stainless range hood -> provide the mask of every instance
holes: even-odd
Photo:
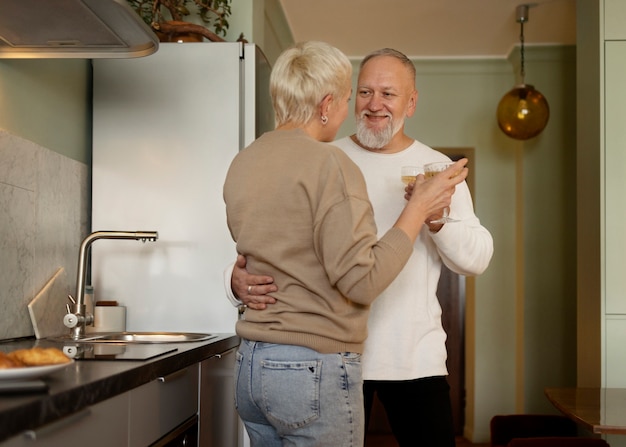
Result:
[[[82,58],[86,59],[99,58],[126,58],[146,56],[158,50],[158,39],[152,31],[130,7],[125,0],[0,0],[0,58]]]

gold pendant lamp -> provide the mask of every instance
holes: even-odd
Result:
[[[521,77],[521,84],[517,85],[503,96],[498,105],[497,112],[498,125],[503,132],[510,137],[519,140],[525,140],[535,137],[543,131],[547,124],[549,117],[549,105],[544,96],[532,86],[524,83],[525,72],[524,35],[523,25],[528,21],[528,4],[517,5],[517,21],[520,25]]]

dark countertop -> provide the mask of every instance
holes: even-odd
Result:
[[[87,407],[135,388],[238,346],[239,338],[233,334],[217,334],[218,337],[205,341],[162,344],[157,345],[176,348],[176,351],[145,360],[75,360],[73,364],[48,376],[41,378],[48,386],[48,392],[22,394],[0,394],[0,442],[27,430],[34,429],[79,411]],[[31,338],[0,342],[0,350],[5,352],[34,346],[63,348],[63,343]]]

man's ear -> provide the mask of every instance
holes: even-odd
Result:
[[[418,92],[419,91],[415,90],[410,94],[409,102],[407,107],[406,118],[411,117],[414,113],[416,109],[416,106],[418,98]]]

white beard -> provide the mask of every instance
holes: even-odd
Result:
[[[402,119],[396,123],[391,116],[389,122],[382,130],[376,132],[367,127],[363,118],[364,112],[356,116],[356,137],[361,144],[367,148],[374,149],[381,149],[388,145],[394,136],[400,129],[404,123]]]

